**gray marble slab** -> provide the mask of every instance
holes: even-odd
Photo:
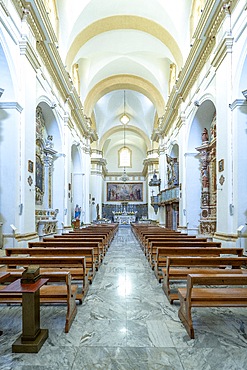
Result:
[[[38,354],[12,354],[11,345],[21,333],[21,306],[0,305],[0,327],[3,331],[0,341],[0,370],[93,370],[97,369],[108,370],[156,370],[241,370],[247,368],[247,308],[203,308],[193,309],[192,316],[195,329],[195,340],[190,339],[178,317],[179,301],[171,305],[168,301],[137,241],[131,231],[130,227],[120,228],[110,247],[82,304],[77,306],[78,311],[69,333],[64,333],[66,306],[41,306],[41,327],[49,329],[49,337]]]

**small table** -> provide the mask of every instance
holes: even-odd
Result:
[[[25,353],[37,353],[40,349],[48,337],[48,329],[40,329],[40,297],[39,290],[49,279],[40,278],[40,279],[33,283],[21,284],[21,278],[15,281],[2,290],[7,293],[22,293],[22,333],[18,339],[13,343],[12,348],[12,352]]]
[[[10,276],[10,273],[6,272],[0,272],[0,282],[4,281],[4,280]],[[1,331],[0,329],[0,335],[4,334],[3,333],[2,329]]]

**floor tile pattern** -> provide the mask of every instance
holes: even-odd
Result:
[[[108,370],[234,370],[247,369],[247,308],[201,309],[193,311],[193,320],[195,328],[195,339],[191,341],[178,317],[178,303],[170,305],[166,298],[137,241],[131,231],[130,227],[120,227],[94,280],[82,305],[78,306],[78,312],[69,333],[64,334],[65,307],[41,306],[41,327],[49,329],[49,337],[38,354],[13,354],[10,347],[21,332],[21,309],[18,305],[9,307],[4,305],[0,305],[0,327],[3,331],[0,341],[0,370],[93,370],[97,369]]]

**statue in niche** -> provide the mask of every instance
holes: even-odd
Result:
[[[81,206],[80,208],[78,204],[76,204],[75,211],[75,219],[79,220],[81,215]]]
[[[54,144],[53,141],[53,137],[52,135],[48,135],[46,140],[45,143],[45,147],[46,149],[50,148],[49,149],[53,148]]]
[[[158,179],[156,171],[156,169],[154,169],[153,177],[152,178],[149,183],[149,186],[158,186],[156,185],[160,186],[161,181],[162,180]]]
[[[97,202],[96,208],[97,220],[101,219],[100,218],[99,209],[99,205]]]
[[[211,141],[216,138],[216,113],[214,116],[210,127]]]
[[[202,141],[203,143],[208,142],[209,138],[208,133],[208,131],[205,127],[202,133]]]
[[[79,95],[80,95],[80,83],[79,70],[79,66],[76,62],[76,64],[73,64],[72,69],[72,80],[76,90]]]
[[[171,93],[172,89],[176,82],[176,66],[173,62],[171,65],[170,63],[170,70],[169,85],[169,94]]]
[[[209,184],[208,173],[208,169],[206,168],[202,168],[201,172],[202,176],[202,187],[204,188],[208,188]]]
[[[170,156],[166,154],[167,165],[167,169],[168,185],[170,187],[177,186],[179,183],[179,163],[177,162],[177,158],[170,157]]]
[[[44,117],[42,112],[42,108],[39,106],[37,106],[36,109],[36,138],[38,139],[42,139],[43,136],[45,131],[45,122]]]

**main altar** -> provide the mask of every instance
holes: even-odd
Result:
[[[136,216],[132,214],[127,214],[129,213],[123,214],[123,213],[121,214],[114,214],[113,217],[115,223],[119,223],[121,225],[127,225],[136,221]]]
[[[132,210],[128,210],[128,202],[122,202],[121,207],[119,211],[112,211],[114,224],[115,223],[119,223],[121,225],[128,225],[136,221],[136,216],[137,212]]]

